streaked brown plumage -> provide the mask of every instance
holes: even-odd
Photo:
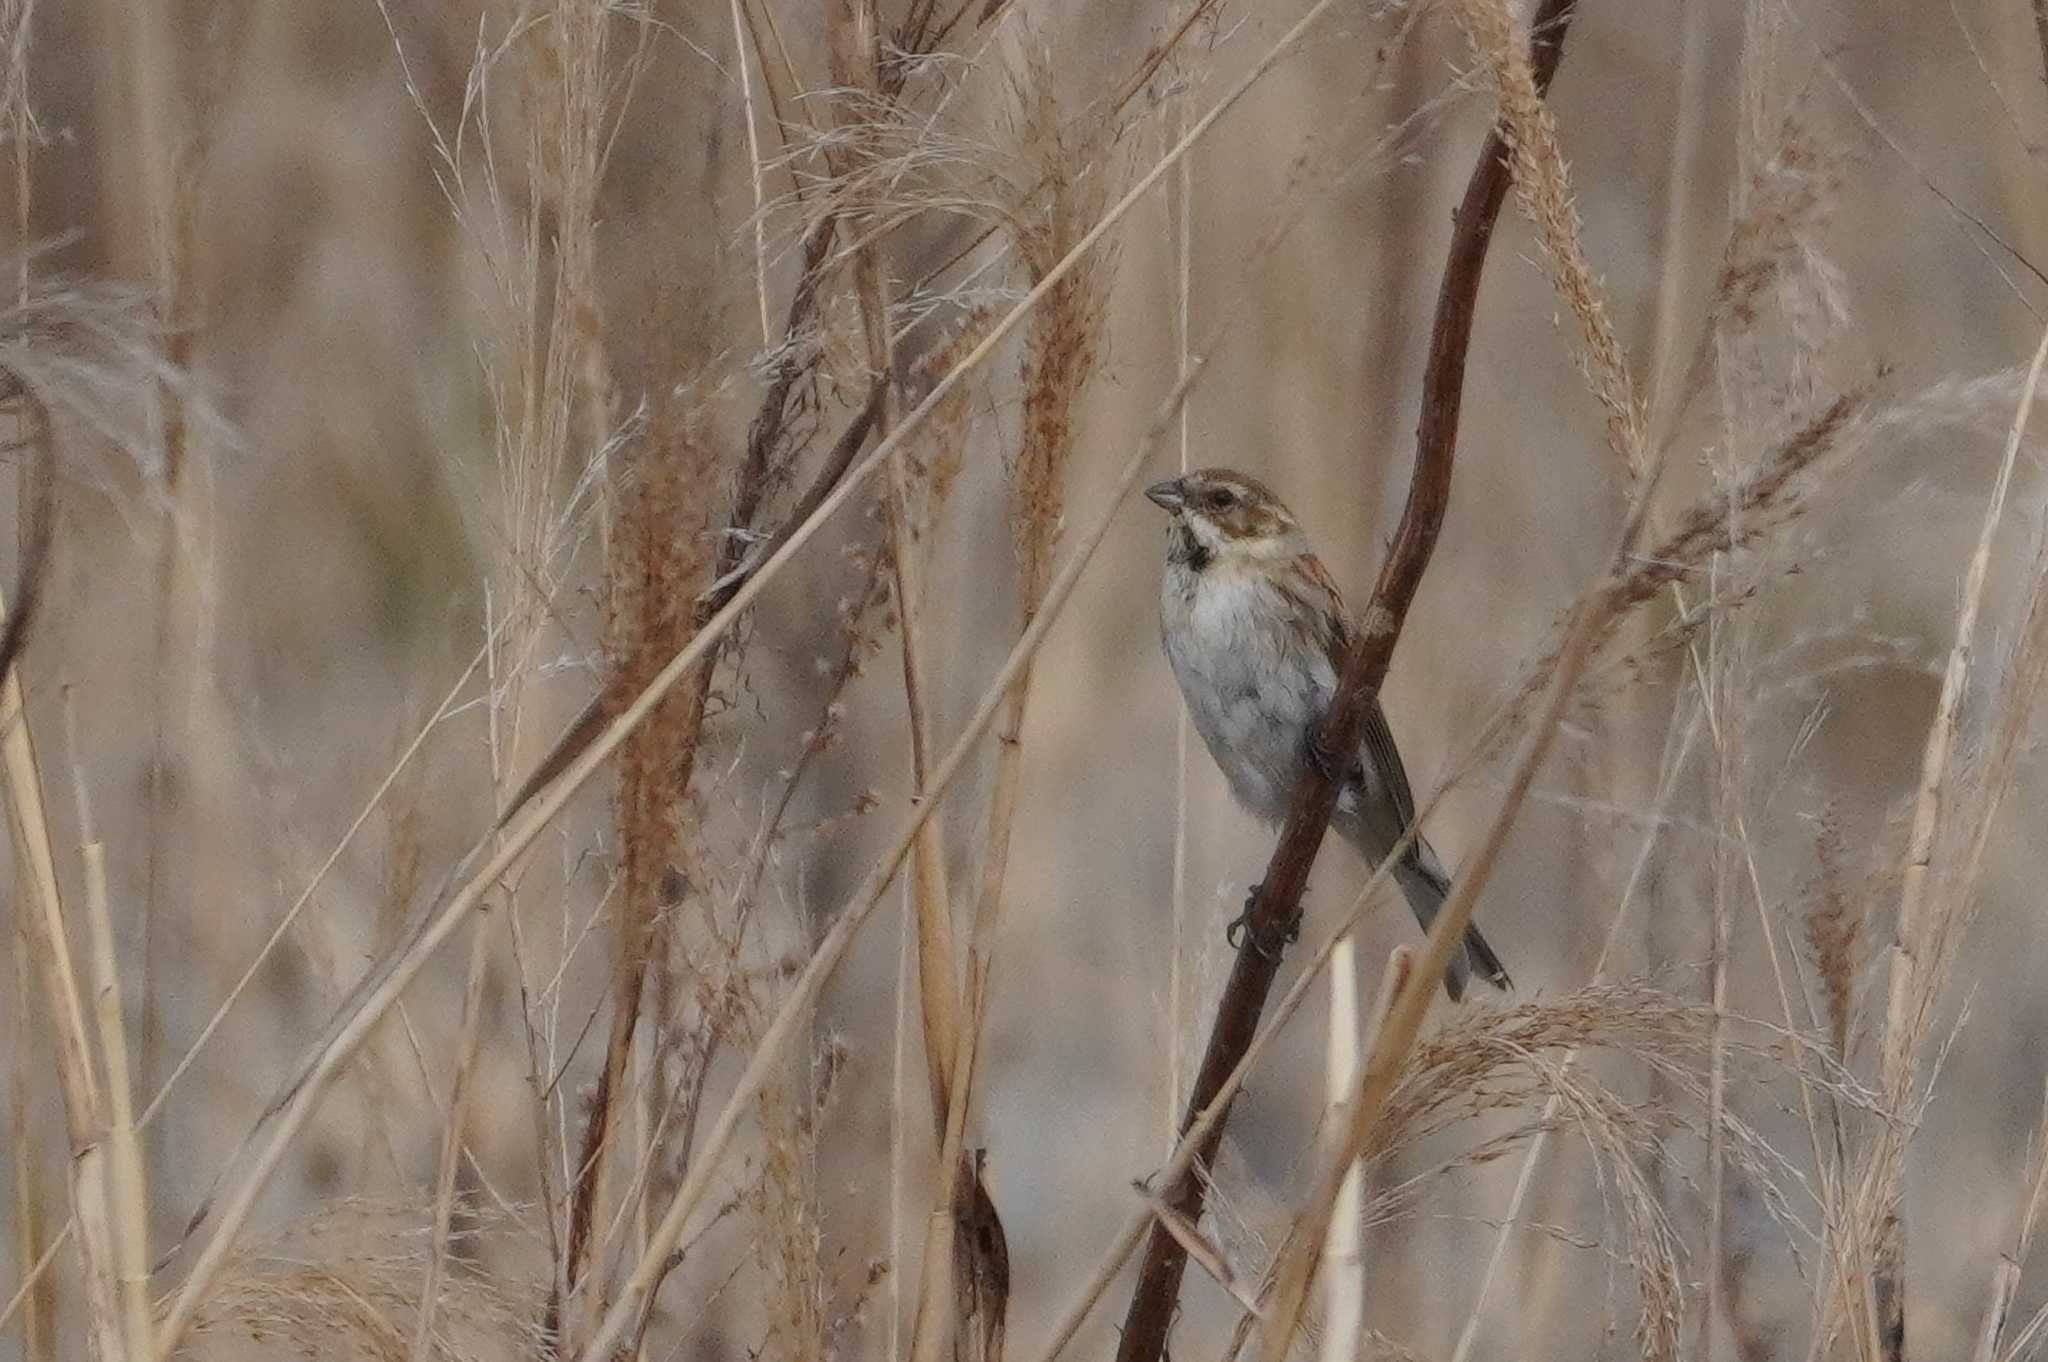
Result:
[[[1240,803],[1271,824],[1283,819],[1306,756],[1309,736],[1329,705],[1354,628],[1340,594],[1293,515],[1262,482],[1229,469],[1208,469],[1153,485],[1146,494],[1171,515],[1161,594],[1162,641],[1194,724]],[[1375,696],[1368,704],[1360,750],[1347,775],[1331,826],[1373,865],[1385,857],[1414,818],[1414,798],[1383,710]],[[1451,879],[1433,850],[1419,836],[1392,872],[1426,931],[1448,894]],[[1511,986],[1506,970],[1476,927],[1471,927],[1444,983],[1455,1001],[1473,972],[1502,990]]]

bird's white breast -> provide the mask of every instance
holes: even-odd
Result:
[[[1241,803],[1268,820],[1281,819],[1300,769],[1306,726],[1322,715],[1335,688],[1335,670],[1320,648],[1309,646],[1289,619],[1302,606],[1273,588],[1263,571],[1220,559],[1198,573],[1182,563],[1170,563],[1162,579],[1162,631],[1166,651],[1193,722]]]

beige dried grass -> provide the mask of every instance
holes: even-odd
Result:
[[[414,1357],[419,1313],[418,1284],[440,1233],[415,1208],[354,1198],[335,1201],[237,1250],[194,1323],[191,1353],[237,1355],[232,1342],[254,1343],[266,1351],[316,1359],[361,1359],[388,1362]],[[451,1268],[443,1277],[424,1356],[446,1362],[545,1354],[531,1309],[537,1286],[494,1260],[487,1272],[477,1263]],[[487,1253],[505,1226],[482,1207],[466,1206],[463,1219],[473,1223],[454,1238],[463,1258]]]

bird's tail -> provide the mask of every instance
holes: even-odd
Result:
[[[1419,841],[1393,872],[1422,928],[1427,932],[1450,892],[1450,877],[1427,844]],[[1495,988],[1505,991],[1513,986],[1504,965],[1474,924],[1466,926],[1461,949],[1453,955],[1443,980],[1446,991],[1453,1002],[1461,1001],[1468,981],[1475,974]]]

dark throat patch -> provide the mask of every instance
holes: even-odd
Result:
[[[1184,565],[1188,570],[1199,573],[1207,567],[1213,558],[1212,552],[1199,541],[1184,519],[1176,518],[1170,527],[1168,557],[1170,562]]]

